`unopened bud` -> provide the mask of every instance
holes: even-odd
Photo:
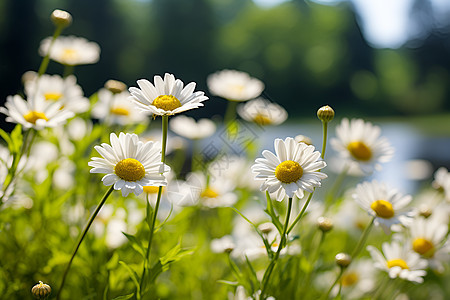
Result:
[[[350,255],[346,253],[339,253],[335,256],[335,260],[336,264],[342,268],[345,268],[349,266],[352,260]]]
[[[298,136],[294,136],[296,137],[294,138],[296,142],[300,143],[300,142],[304,143],[308,145],[312,145],[312,141],[311,138],[308,137],[303,135],[296,135]]]
[[[332,230],[333,226],[333,223],[331,219],[326,217],[319,217],[317,220],[317,224],[319,229],[324,233],[329,231]]]
[[[260,224],[258,227],[258,228],[262,233],[267,234],[271,232],[274,228],[274,225],[272,223],[268,222],[266,223]]]
[[[108,80],[104,85],[106,89],[107,89],[114,94],[118,94],[121,93],[127,89],[127,87],[123,82],[115,80]]]
[[[432,215],[432,211],[430,207],[426,205],[421,205],[419,208],[419,215],[425,218],[427,218],[431,216]]]
[[[51,293],[51,287],[47,284],[45,284],[41,281],[39,281],[39,283],[32,287],[31,291],[33,295],[36,299],[47,299],[48,297]]]
[[[71,14],[67,12],[62,10],[57,9],[53,11],[51,15],[51,20],[54,24],[56,27],[60,27],[64,28],[68,26],[72,23],[72,18]]]
[[[224,253],[228,253],[228,254],[232,252],[234,249],[235,248],[234,245],[230,245],[232,244],[228,245],[224,248],[223,252],[224,250]]]
[[[334,110],[329,106],[327,105],[322,107],[317,111],[317,115],[318,117],[321,121],[326,123],[331,121],[334,118],[335,114]]]

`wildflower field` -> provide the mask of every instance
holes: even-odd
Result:
[[[392,161],[396,150],[377,125],[360,118],[349,118],[324,103],[316,112],[322,138],[313,141],[300,129],[296,136],[284,136],[282,129],[278,138],[268,141],[263,129],[289,122],[287,110],[264,95],[264,82],[247,73],[227,69],[204,75],[208,91],[198,91],[196,83],[171,73],[155,74],[153,78],[137,78],[134,86],[127,87],[122,81],[110,79],[92,95],[85,95],[74,74],[77,65],[97,63],[101,46],[82,37],[63,36],[64,29],[72,23],[72,17],[67,11],[55,10],[51,16],[55,31],[53,36],[43,39],[38,50],[43,59],[39,69],[23,74],[23,91],[8,97],[0,111],[15,127],[11,132],[1,129],[0,166],[0,299],[227,299],[450,299],[449,241],[450,173],[445,167],[438,168],[420,191],[410,196],[388,182],[370,177]],[[227,101],[227,110],[220,117],[195,119],[187,115],[188,111],[207,108],[211,95]],[[49,62],[63,65],[64,74],[47,74]],[[271,145],[266,150],[260,146],[267,142]]]

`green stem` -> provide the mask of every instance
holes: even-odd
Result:
[[[312,198],[314,191],[316,190],[314,189],[313,193],[310,193],[305,203],[302,208],[302,209],[299,214],[289,228],[287,232],[287,234],[289,234],[295,226],[300,220],[304,214]]]
[[[262,283],[261,296],[263,300],[264,298],[266,289],[267,289],[270,279],[272,272],[279,257],[281,251],[284,247],[284,245],[286,242],[288,232],[287,231],[289,225],[289,221],[292,205],[292,198],[289,198],[286,219],[284,226],[283,232],[279,246],[265,273],[263,277]]]
[[[50,52],[53,45],[58,36],[61,34],[62,30],[65,27],[59,26],[57,26],[54,33],[48,49],[48,51],[42,61],[38,71],[38,78],[46,72],[49,63],[50,57]]]
[[[360,238],[356,247],[351,255],[352,261],[358,256],[364,245],[367,239],[369,233],[374,223],[375,217],[373,217],[371,221],[364,231]],[[350,264],[343,268],[341,266],[341,271],[333,284],[328,291],[326,295],[323,299],[326,299],[336,284],[340,279],[344,271]]]
[[[373,217],[371,221],[367,227],[365,229],[359,241],[352,254],[351,255],[352,260],[356,258],[359,254],[363,247],[366,242],[368,236],[370,231],[373,226],[375,219],[375,217]]]
[[[321,158],[324,159],[326,147],[327,145],[327,132],[328,122],[322,122],[323,128],[323,142],[322,147]]]
[[[74,66],[72,65],[64,65],[63,78],[65,78],[73,74],[74,72]]]
[[[235,119],[236,113],[237,102],[235,101],[228,101],[226,112],[224,118],[224,125],[227,126],[228,126],[230,122],[234,119]]]
[[[89,219],[87,224],[86,224],[82,233],[78,240],[77,244],[72,253],[72,255],[64,271],[60,287],[57,294],[56,299],[60,299],[60,296],[65,283],[65,280],[68,273],[73,260],[81,244],[89,229],[95,218],[106,201],[107,199],[114,189],[114,185],[112,185],[104,195],[99,204],[92,215]]]
[[[309,290],[310,290],[310,283],[314,272],[314,268],[318,259],[320,254],[320,250],[324,240],[325,240],[326,233],[320,230],[321,234],[319,242],[315,248],[315,251],[312,256],[310,262],[311,262],[311,266],[306,276],[306,279],[304,280],[305,284],[303,285],[306,289],[302,296],[306,299],[307,299],[307,295]]]
[[[148,245],[146,253],[146,260],[143,267],[142,275],[140,279],[140,290],[136,293],[140,293],[140,297],[142,297],[144,289],[143,290],[144,284],[144,280],[147,267],[149,263],[152,243],[157,214],[159,208],[162,192],[163,187],[161,185],[158,190],[157,200],[155,206],[153,213],[152,218],[150,229]],[[165,164],[165,158],[167,138],[168,126],[168,115],[164,115],[162,118],[162,141],[161,162]]]
[[[341,267],[340,268],[340,273],[338,275],[336,279],[330,287],[327,292],[324,296],[320,298],[321,300],[328,299],[329,295],[334,287],[340,280],[341,277],[345,270],[345,268]]]

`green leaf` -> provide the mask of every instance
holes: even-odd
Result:
[[[129,241],[133,249],[137,251],[145,260],[146,258],[146,252],[144,248],[137,238],[135,236],[122,232],[126,237]]]
[[[239,286],[239,282],[235,282],[224,280],[217,280],[218,283],[226,284],[227,285],[236,287]]]
[[[134,295],[134,293],[131,293],[131,294],[120,296],[114,298],[111,300],[123,300],[132,299]]]
[[[153,209],[152,206],[150,204],[150,200],[149,202],[148,197],[147,195],[147,199],[146,214],[146,222],[148,226],[151,230],[152,226]]]
[[[120,264],[125,267],[130,274],[132,280],[135,285],[136,286],[138,299],[141,297],[139,297],[140,293],[140,287],[138,277],[139,279],[139,277],[135,271],[129,266],[124,262],[123,261],[119,261]]]
[[[7,143],[9,151],[12,153],[14,152],[14,145],[12,140],[8,133],[4,131],[4,130],[0,128],[0,135],[3,139]]]
[[[267,204],[267,208],[265,211],[271,218],[272,222],[276,227],[280,234],[282,234],[283,230],[283,227],[280,221],[273,208],[272,201],[268,192],[266,192]]]
[[[23,143],[22,126],[19,124],[17,124],[11,133],[11,139],[14,146],[14,153],[19,153]]]
[[[119,262],[119,254],[118,256],[117,252],[114,252],[112,256],[108,262],[106,264],[106,269],[108,270],[112,270],[116,268],[118,266]]]

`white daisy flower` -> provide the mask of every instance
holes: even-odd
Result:
[[[426,219],[420,218],[415,219],[410,226],[411,240],[411,245],[413,250],[424,258],[428,260],[430,267],[443,273],[444,269],[442,262],[448,261],[450,252],[450,245],[445,242],[447,237],[448,227],[447,223],[441,223],[441,219],[431,217]]]
[[[107,89],[100,89],[98,93],[98,101],[94,105],[92,109],[92,114],[93,118],[101,120],[109,124],[127,125],[145,122],[148,120],[148,114],[143,113],[137,109],[133,103],[129,101],[130,93],[127,91],[115,94]]]
[[[337,138],[333,138],[330,142],[333,148],[338,151],[340,156],[353,164],[357,164],[364,173],[370,173],[380,169],[380,163],[384,163],[389,161],[392,158],[394,151],[386,138],[380,136],[381,129],[377,126],[375,126],[369,122],[365,122],[361,119],[353,119],[350,121],[346,118],[344,118],[339,126],[337,126],[336,131]]]
[[[284,141],[280,139],[275,139],[274,144],[276,155],[267,150],[262,151],[263,158],[256,159],[256,163],[252,166],[252,171],[256,174],[255,178],[264,180],[260,188],[261,192],[266,190],[270,193],[276,192],[276,199],[281,202],[287,195],[290,199],[295,195],[299,198],[304,198],[304,191],[313,192],[314,188],[322,186],[320,180],[327,178],[327,175],[318,171],[326,166],[326,163],[320,159],[320,152],[315,151],[314,146],[298,143],[292,138],[288,137]]]
[[[18,95],[8,96],[4,107],[0,107],[0,112],[7,115],[6,121],[9,122],[22,124],[25,129],[33,128],[37,130],[40,130],[46,127],[56,127],[66,123],[67,119],[73,117],[74,113],[65,109],[61,109],[61,104],[47,101],[42,97],[32,97],[28,102]]]
[[[221,97],[230,101],[235,101],[239,102],[253,99],[259,96],[264,89],[264,82],[252,77],[247,73],[234,70],[222,70],[208,76],[207,80],[207,84],[211,94]]]
[[[204,118],[197,121],[195,119],[182,115],[175,117],[171,120],[169,124],[169,128],[174,132],[179,135],[189,139],[201,139],[206,138],[214,134],[216,130],[216,126],[214,122],[209,119]]]
[[[85,38],[73,36],[59,36],[54,42],[51,49],[50,56],[51,59],[64,65],[75,66],[75,65],[92,64],[98,62],[100,54],[100,48],[97,43],[88,41]],[[39,50],[40,56],[45,56],[48,52],[53,37],[46,37],[41,43]]]
[[[434,181],[432,182],[432,186],[436,189],[443,192],[444,196],[446,200],[450,201],[450,172],[444,167],[440,167],[434,174]]]
[[[284,108],[277,104],[269,101],[263,98],[258,98],[248,102],[244,104],[239,105],[237,109],[238,114],[246,121],[255,123],[262,126],[267,125],[278,125],[282,123],[286,120],[288,116],[287,112]]]
[[[89,171],[92,173],[107,173],[102,179],[105,186],[109,186],[114,184],[114,189],[118,190],[122,190],[122,195],[125,197],[132,192],[136,195],[140,195],[143,191],[143,186],[165,186],[167,182],[163,173],[167,172],[171,169],[161,161],[161,149],[158,144],[151,142],[142,143],[136,134],[120,133],[118,138],[115,133],[111,133],[110,138],[111,145],[104,143],[100,146],[94,147],[103,158],[95,157],[87,164],[94,168]]]
[[[203,173],[197,172],[187,174],[185,182],[178,181],[178,184],[174,184],[169,192],[169,197],[172,202],[180,206],[189,206],[198,205],[209,208],[224,207],[230,206],[237,202],[238,198],[234,192],[235,185],[230,181],[225,179],[223,180],[216,180],[207,182],[207,178]]]
[[[143,79],[137,81],[139,88],[133,87],[129,88],[131,95],[130,100],[134,102],[138,109],[157,115],[172,115],[203,106],[203,102],[209,98],[200,91],[194,92],[196,83],[192,82],[184,86],[184,83],[179,79],[175,79],[174,75],[166,73],[164,79],[159,76],[154,76],[154,85],[147,80]]]
[[[37,95],[50,102],[58,102],[67,110],[77,113],[86,112],[89,108],[90,104],[88,99],[84,97],[82,88],[76,83],[76,77],[72,75],[64,78],[58,75],[49,75],[45,74],[34,80],[25,82],[25,92],[28,96],[30,98]]]
[[[375,262],[374,266],[377,268],[388,272],[390,278],[401,278],[410,281],[420,283],[424,282],[423,276],[426,276],[427,261],[419,257],[421,256],[404,246],[401,246],[398,242],[394,241],[391,244],[387,243],[382,244],[383,255],[379,250],[372,246],[368,246],[367,249],[370,253],[372,258]]]
[[[398,231],[394,226],[398,224],[407,225],[412,221],[412,212],[405,207],[411,202],[412,198],[410,195],[403,195],[396,190],[390,188],[386,185],[375,180],[371,182],[365,182],[358,184],[353,195],[353,199],[365,210],[372,216],[375,217],[374,224],[383,228],[383,229],[387,235],[393,230]]]

